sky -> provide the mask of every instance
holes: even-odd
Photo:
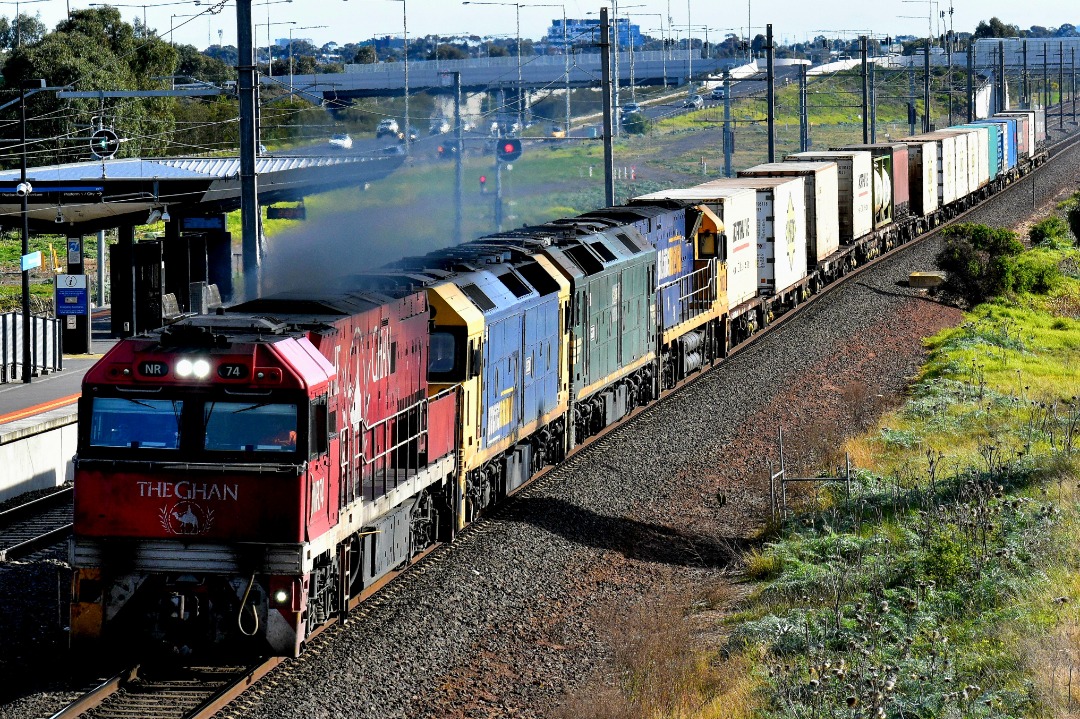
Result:
[[[707,26],[711,39],[729,33],[745,35],[747,26],[764,35],[764,24],[772,22],[775,36],[786,43],[807,40],[817,35],[840,36],[907,34],[925,36],[931,24],[938,34],[938,13],[944,10],[947,24],[950,0],[904,0],[851,2],[790,0],[625,0],[619,3],[619,16],[627,15],[645,31],[669,24],[684,34],[689,24],[695,37],[702,37]],[[254,0],[257,44],[266,46],[268,34],[275,39],[289,37],[310,39],[316,44],[358,42],[373,36],[401,35],[407,19],[409,37],[437,34],[471,34],[514,37],[516,14],[514,4],[463,4],[458,0],[280,0],[260,5],[266,0]],[[145,14],[147,24],[167,39],[171,28],[174,41],[191,44],[201,49],[220,40],[226,45],[236,45],[235,7],[230,3],[216,14],[206,12],[212,0],[146,1],[146,5],[129,0],[115,3],[128,21]],[[1025,29],[1033,25],[1056,26],[1066,22],[1080,26],[1080,4],[1074,0],[1030,0],[1020,3],[1015,0],[952,0],[952,26],[955,31],[973,31],[980,20],[996,17]],[[520,10],[521,36],[534,39],[542,37],[555,17],[581,18],[605,5],[601,1],[569,0],[563,2],[522,0]],[[36,13],[51,30],[69,9],[89,7],[85,0],[33,0],[19,2],[19,12]],[[0,14],[15,15],[16,2],[0,0]]]

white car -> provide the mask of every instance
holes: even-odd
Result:
[[[641,112],[642,110],[641,106],[636,103],[626,103],[621,109],[622,114],[625,115]]]
[[[700,95],[694,94],[684,100],[682,104],[682,108],[695,109],[701,109],[704,105],[704,98]]]
[[[722,87],[716,87],[712,89],[710,94],[710,98],[715,101],[725,99],[725,89]]]
[[[330,138],[329,145],[333,148],[345,150],[351,149],[353,145],[353,142],[351,138],[348,134],[336,134]]]

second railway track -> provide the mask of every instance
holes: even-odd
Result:
[[[72,530],[72,488],[65,488],[0,513],[0,562],[25,559],[36,553],[66,541]]]

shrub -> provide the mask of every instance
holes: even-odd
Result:
[[[977,304],[990,298],[1013,290],[1016,282],[1017,267],[1012,259],[1021,254],[1025,249],[1013,231],[970,223],[962,223],[943,229],[942,234],[946,243],[937,260],[937,266],[948,274],[944,289],[953,296]]]
[[[645,134],[649,129],[651,123],[644,113],[632,113],[623,120],[623,129],[630,134]]]
[[[1062,218],[1056,215],[1052,215],[1030,227],[1029,236],[1032,244],[1037,244],[1047,242],[1053,243],[1053,242],[1066,239],[1069,229],[1068,223]]]
[[[1070,199],[1059,205],[1060,209],[1064,210],[1067,223],[1073,235],[1076,242],[1080,244],[1080,192],[1076,192]]]
[[[1012,283],[1011,290],[1017,292],[1029,292],[1041,294],[1047,294],[1055,288],[1063,277],[1057,258],[1044,251],[1031,251],[1020,255],[1010,262],[1013,266],[1011,271]]]

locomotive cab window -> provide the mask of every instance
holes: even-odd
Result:
[[[297,447],[297,406],[293,404],[254,402],[219,402],[209,401],[204,405],[203,422],[205,429],[205,449],[209,451],[241,451],[294,452]]]
[[[312,400],[309,412],[309,435],[310,441],[309,456],[313,458],[323,455],[328,451],[328,444],[330,427],[328,413],[327,397],[323,395]]]
[[[93,399],[91,414],[89,437],[89,446],[170,449],[178,449],[180,445],[183,402],[179,400],[172,400],[114,397],[98,397]]]
[[[456,382],[466,380],[466,350],[467,340],[465,328],[442,328],[431,331],[428,361],[428,371],[429,381],[436,382]]]

